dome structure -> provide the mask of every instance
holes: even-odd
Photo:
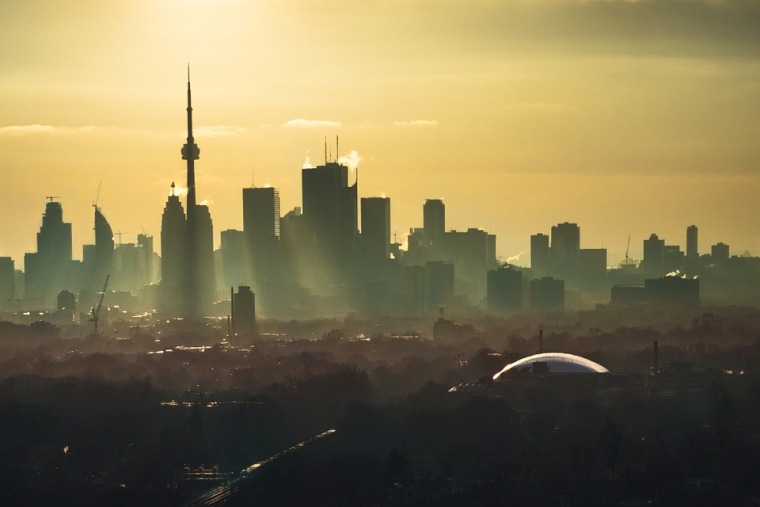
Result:
[[[518,374],[529,374],[533,373],[538,374],[574,374],[579,373],[583,374],[604,373],[609,373],[607,369],[597,363],[582,357],[572,354],[556,353],[542,353],[529,356],[509,364],[493,376],[494,381],[504,380],[507,376]]]

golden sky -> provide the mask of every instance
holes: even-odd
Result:
[[[548,231],[555,222],[572,221],[580,224],[582,247],[608,247],[611,265],[622,257],[631,234],[631,255],[640,259],[643,239],[653,232],[685,248],[685,227],[698,224],[702,253],[719,240],[730,244],[733,253],[760,251],[760,2],[753,0],[383,0],[368,2],[352,0],[2,0],[0,14],[0,256],[12,256],[22,268],[24,251],[33,251],[47,194],[61,197],[65,219],[74,225],[74,258],[81,258],[81,244],[93,242],[91,205],[102,180],[99,204],[113,227],[129,243],[143,230],[160,240],[160,218],[171,181],[185,181],[180,149],[185,140],[185,65],[191,64],[196,139],[202,154],[196,165],[199,199],[210,202],[217,245],[221,229],[242,228],[242,186],[270,184],[280,189],[283,214],[300,203],[300,170],[308,156],[313,164],[323,163],[323,139],[340,136],[340,154],[359,153],[359,197],[387,194],[392,201],[392,229],[403,239],[411,226],[421,226],[425,198],[444,198],[449,228],[480,227],[498,235],[496,252],[505,259],[524,252],[517,264],[529,263],[529,234]]]

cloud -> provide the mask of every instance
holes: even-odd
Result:
[[[321,120],[313,120],[298,118],[287,121],[283,125],[283,127],[290,128],[335,128],[339,127],[343,124],[339,121]]]
[[[31,125],[11,126],[7,126],[0,128],[0,134],[19,135],[24,135],[46,133],[56,132],[58,128],[48,125],[33,124]]]
[[[197,127],[194,131],[194,136],[201,138],[228,137],[242,135],[247,131],[243,127],[222,125],[216,125],[214,126],[205,126]]]
[[[74,133],[95,134],[113,132],[118,128],[111,126],[112,127],[94,126],[92,125],[77,127],[43,125],[39,124],[32,124],[30,125],[16,125],[0,127],[0,135],[9,135],[20,136],[27,135],[48,134],[52,133],[57,134],[70,134]]]
[[[396,127],[434,127],[439,125],[439,122],[436,120],[431,120],[420,119],[416,120],[404,120],[394,121],[393,124]]]

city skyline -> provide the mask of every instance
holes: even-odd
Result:
[[[336,1],[319,7],[297,1],[248,7],[230,0],[222,9],[209,3],[115,6],[52,6],[44,14],[19,1],[4,4],[4,71],[0,80],[0,116],[2,244],[0,255],[13,257],[20,268],[24,252],[32,252],[46,196],[58,195],[73,231],[74,257],[80,259],[81,245],[92,243],[91,206],[103,181],[99,204],[123,242],[134,242],[138,233],[159,234],[161,212],[171,181],[184,182],[184,166],[177,156],[177,144],[184,136],[180,88],[187,59],[192,62],[196,100],[204,105],[196,113],[196,133],[205,155],[198,169],[199,201],[209,200],[218,248],[221,230],[242,228],[241,188],[269,183],[280,191],[282,215],[301,203],[300,172],[307,155],[315,166],[323,163],[322,140],[341,136],[342,156],[355,149],[361,159],[361,197],[389,196],[393,203],[391,231],[404,239],[410,228],[422,226],[421,204],[428,198],[442,198],[448,207],[448,228],[479,227],[498,236],[498,256],[528,265],[530,236],[566,221],[580,224],[584,247],[607,248],[612,266],[623,256],[630,233],[631,255],[640,259],[642,241],[652,233],[686,249],[685,227],[699,225],[701,254],[722,240],[737,254],[760,251],[760,237],[751,218],[760,212],[756,140],[760,127],[753,113],[759,101],[757,7],[747,2],[546,2],[509,4],[452,2],[438,9],[423,1],[370,7]],[[98,38],[97,45],[79,32]],[[647,24],[657,15],[662,24]],[[383,36],[393,27],[394,39]]]

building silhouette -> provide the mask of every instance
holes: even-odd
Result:
[[[305,286],[318,292],[344,285],[349,281],[356,252],[358,232],[357,225],[357,192],[358,180],[349,186],[348,175],[348,167],[336,162],[328,162],[324,165],[313,168],[303,168],[302,173],[303,223],[304,242],[303,246],[311,255],[311,268],[301,274],[301,281]]]
[[[500,314],[512,314],[522,312],[523,304],[523,272],[512,266],[507,265],[494,270],[488,271],[487,278],[487,308],[489,312]]]
[[[190,80],[188,68],[187,97],[187,139],[181,150],[182,159],[186,161],[187,177],[186,215],[176,194],[174,183],[162,217],[162,273],[161,290],[164,309],[181,314],[186,318],[192,320],[200,318],[210,310],[215,294],[215,275],[213,245],[213,225],[208,206],[196,203],[195,161],[199,159],[200,151],[194,139]]]
[[[695,259],[699,257],[698,248],[698,229],[696,225],[691,225],[687,227],[686,234],[686,257],[690,259]]]
[[[17,296],[15,278],[15,265],[14,260],[10,257],[0,257],[0,309],[10,308],[15,306]]]
[[[390,198],[384,197],[361,198],[361,251],[364,262],[372,266],[377,266],[390,258],[390,246],[391,242],[390,231],[391,215]]]
[[[261,292],[263,286],[274,282],[279,279],[280,243],[281,228],[280,223],[280,200],[279,191],[272,187],[252,187],[243,189],[243,228],[245,243],[247,264],[246,268],[250,274],[247,281],[256,288],[256,293]]]
[[[423,206],[423,227],[426,238],[431,244],[435,244],[443,235],[445,231],[445,205],[441,199],[427,199]]]
[[[641,267],[644,272],[654,274],[659,274],[664,272],[664,253],[665,247],[664,240],[660,239],[654,232],[650,237],[643,242],[643,258],[641,263]]]
[[[538,233],[531,236],[531,269],[535,276],[545,276],[549,273],[551,264],[551,258],[549,236],[542,233]]]
[[[719,242],[711,247],[711,256],[714,262],[721,262],[729,260],[729,245]]]
[[[37,234],[37,252],[24,254],[26,298],[40,300],[45,308],[54,306],[57,293],[62,289],[68,287],[72,281],[73,268],[72,259],[72,225],[63,221],[63,211],[61,203],[55,201],[50,197],[45,209],[40,230]]]
[[[239,286],[237,294],[232,287],[230,291],[231,297],[231,307],[232,311],[231,318],[231,333],[233,337],[249,342],[257,336],[257,329],[255,311],[255,295],[249,286]]]
[[[551,227],[551,250],[550,252],[553,271],[562,276],[575,275],[577,270],[580,258],[580,229],[577,224],[573,223],[564,222]]]
[[[564,310],[565,302],[565,284],[563,280],[552,278],[554,277],[545,277],[531,280],[530,285],[530,306],[532,310],[542,312],[560,312]]]
[[[174,313],[181,312],[183,308],[182,300],[187,289],[187,282],[186,275],[188,263],[187,254],[188,237],[187,230],[187,224],[183,207],[175,191],[175,184],[171,183],[171,191],[162,214],[161,238],[161,305],[163,309]]]

